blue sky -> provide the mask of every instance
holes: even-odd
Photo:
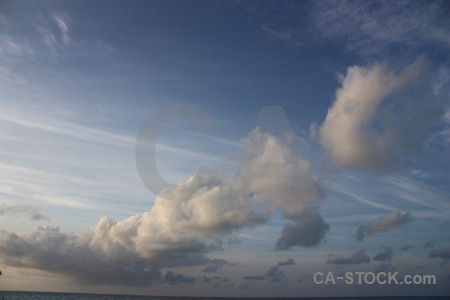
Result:
[[[444,1],[113,1],[7,1],[0,3],[0,254],[0,289],[164,295],[237,296],[418,295],[448,295],[449,225],[449,79],[449,4]],[[436,274],[438,285],[423,286],[317,285],[311,280],[316,272],[377,271],[397,271],[401,274]],[[164,178],[166,191],[156,184],[155,174]]]

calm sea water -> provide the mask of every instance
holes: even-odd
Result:
[[[0,291],[0,300],[57,300],[104,300],[108,299],[119,300],[138,300],[142,299],[153,300],[225,300],[232,299],[230,300],[239,299],[252,300],[265,299],[263,300],[272,299],[287,299],[291,300],[298,299],[331,300],[343,300],[347,299],[366,300],[392,300],[405,300],[409,299],[420,300],[439,300],[450,299],[447,297],[436,297],[434,296],[428,297],[363,297],[347,298],[343,297],[335,298],[235,298],[237,297],[229,298],[219,298],[215,297],[211,298],[207,297],[174,297],[142,296],[113,295],[91,294],[60,293],[38,292],[26,292],[4,291]]]

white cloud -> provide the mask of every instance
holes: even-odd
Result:
[[[67,46],[70,44],[69,29],[67,22],[60,16],[54,15],[52,18],[56,23],[59,29],[61,37],[61,40],[64,45]]]
[[[329,110],[320,130],[320,142],[337,167],[353,167],[372,172],[384,172],[392,170],[403,164],[408,156],[421,148],[432,129],[443,115],[444,111],[442,97],[433,92],[426,73],[426,64],[423,60],[419,59],[397,74],[384,65],[377,64],[370,67],[349,67],[346,75],[341,77],[342,87],[337,90],[336,99]]]
[[[274,210],[281,210],[287,218],[294,220],[301,230],[296,230],[297,237],[293,243],[284,245],[283,250],[293,246],[311,246],[319,243],[328,227],[315,209],[310,206],[320,200],[323,194],[320,184],[314,180],[309,163],[298,157],[290,146],[291,137],[279,138],[256,129],[244,140],[245,154],[239,171],[235,177],[226,179],[215,176],[194,175],[186,182],[161,191],[150,210],[119,221],[104,216],[93,228],[78,235],[61,233],[57,227],[37,227],[32,232],[19,236],[10,232],[0,231],[0,251],[3,255],[4,263],[14,266],[36,268],[67,274],[79,280],[86,281],[132,284],[143,284],[166,279],[160,273],[159,269],[177,266],[204,264],[208,262],[206,253],[218,248],[214,243],[217,238],[234,233],[244,228],[266,222]],[[316,231],[316,220],[320,220],[320,230]]]
[[[398,211],[393,212],[383,216],[378,219],[370,226],[361,226],[357,229],[356,236],[357,240],[363,240],[366,235],[371,233],[387,231],[388,229],[404,224],[410,223],[413,219],[411,213],[402,213]]]

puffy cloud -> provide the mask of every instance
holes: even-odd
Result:
[[[367,254],[366,256],[366,251],[367,250],[363,249],[352,254],[351,256],[343,258],[339,257],[327,260],[326,264],[334,264],[338,265],[351,264],[359,264],[368,263],[372,260],[370,258]]]
[[[309,205],[322,199],[324,195],[324,189],[320,184],[312,175],[312,167],[311,163],[303,159],[295,153],[290,145],[293,143],[293,137],[288,135],[283,137],[277,137],[257,129],[252,131],[247,138],[243,139],[245,150],[244,158],[233,184],[237,190],[243,190],[253,194],[262,194],[268,196],[270,200],[269,206],[277,210],[279,207],[287,218],[293,218],[302,217],[306,212]]]
[[[151,261],[141,259],[131,256],[118,258],[114,260],[93,248],[89,246],[90,241],[87,237],[77,236],[60,232],[58,227],[48,226],[38,226],[28,233],[21,236],[2,230],[0,232],[0,250],[3,262],[11,266],[33,268],[64,274],[74,277],[83,282],[87,282],[138,285],[159,279],[161,275],[158,268],[154,267]]]
[[[394,252],[393,252],[392,248],[388,247],[386,247],[385,246],[384,251],[376,253],[376,255],[372,257],[373,261],[383,261],[383,262],[392,260]]]
[[[278,264],[276,265],[281,266],[286,266],[295,265],[295,260],[291,258],[287,259],[286,261],[282,261],[278,262]]]
[[[402,213],[398,211],[393,212],[383,216],[378,219],[370,226],[359,226],[356,232],[356,236],[357,240],[363,240],[367,234],[370,234],[376,232],[381,232],[386,231],[391,228],[394,227],[411,222],[413,218],[412,217],[411,213],[406,213],[402,214]]]
[[[13,215],[25,214],[30,216],[31,220],[47,220],[51,219],[49,217],[44,215],[36,208],[29,204],[25,204],[9,205],[4,204],[0,206],[0,215],[12,214]]]
[[[61,233],[57,227],[37,227],[31,232],[20,236],[6,231],[0,231],[0,250],[2,260],[5,264],[20,267],[36,268],[68,275],[85,282],[143,285],[163,280],[172,284],[180,282],[189,283],[192,279],[168,272],[163,276],[160,270],[164,268],[195,265],[206,265],[204,270],[215,271],[227,262],[220,260],[208,260],[207,253],[221,248],[222,236],[230,235],[246,227],[254,226],[267,221],[274,210],[281,211],[285,217],[294,221],[294,225],[287,225],[277,245],[285,249],[294,245],[311,246],[319,243],[328,227],[316,210],[310,208],[323,197],[323,188],[313,177],[310,163],[300,158],[291,148],[292,136],[277,137],[256,129],[244,140],[245,152],[238,172],[233,178],[223,178],[213,175],[195,175],[185,182],[162,191],[156,198],[150,210],[119,221],[103,216],[95,226],[77,235]]]
[[[329,226],[323,219],[321,215],[315,211],[313,211],[308,214],[298,219],[293,223],[289,223],[284,227],[282,231],[282,236],[278,240],[275,248],[278,250],[286,250],[293,246],[300,246],[309,247],[317,245],[321,241],[328,230]]]
[[[446,246],[448,247],[439,247],[434,249],[429,253],[429,257],[434,258],[441,258],[445,260],[449,260],[450,258],[450,246]]]
[[[286,280],[286,277],[283,271],[277,266],[273,266],[266,272],[265,276],[270,278],[270,282],[281,282]]]
[[[427,72],[426,64],[423,59],[419,59],[397,74],[385,65],[378,64],[368,67],[353,66],[347,69],[347,74],[341,77],[341,87],[337,90],[335,100],[319,130],[319,141],[337,167],[352,167],[371,172],[385,172],[390,171],[404,164],[409,155],[421,149],[425,140],[430,136],[431,130],[445,113],[443,98],[439,91],[432,88],[430,81],[432,76]]]

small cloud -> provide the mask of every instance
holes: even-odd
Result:
[[[434,248],[436,246],[436,242],[434,241],[428,241],[421,247],[426,248]]]
[[[248,280],[254,281],[258,281],[265,280],[265,276],[261,275],[256,275],[254,276],[244,276],[243,279]]]
[[[370,263],[371,259],[367,254],[366,256],[366,251],[367,250],[363,249],[354,253],[349,257],[344,257],[346,258],[339,257],[331,259],[329,259],[325,262],[328,264],[342,265],[351,264],[357,264]]]
[[[236,237],[230,237],[227,241],[228,244],[235,245],[242,243],[242,240]]]
[[[282,231],[282,236],[278,240],[275,249],[278,250],[287,250],[293,246],[297,246],[310,247],[318,245],[322,240],[329,229],[329,225],[325,222],[320,214],[316,211],[311,211],[303,216],[296,219],[294,223],[289,223],[284,227]]]
[[[0,206],[0,215],[5,215],[10,214],[16,216],[22,214],[29,215],[30,219],[34,221],[46,220],[50,220],[51,219],[47,216],[43,215],[38,209],[29,204],[25,204],[9,205],[4,204]]]
[[[370,234],[376,232],[383,232],[393,227],[400,226],[398,225],[406,224],[412,221],[412,217],[411,213],[406,213],[402,214],[400,211],[395,211],[391,213],[383,216],[378,219],[370,226],[361,226],[357,228],[356,235],[356,240],[363,240],[367,234]]]
[[[171,271],[169,271],[164,275],[163,280],[171,285],[184,284],[188,284],[193,283],[197,280],[196,279],[195,277],[188,276],[181,274],[176,274],[173,272]]]
[[[413,249],[416,247],[410,244],[405,244],[403,245],[398,249],[401,251],[406,251],[412,249]]]
[[[61,16],[54,15],[52,18],[56,23],[58,27],[60,32],[60,36],[62,43],[66,46],[70,45],[69,29],[67,21]]]
[[[208,262],[205,268],[202,269],[202,272],[216,272],[225,265],[226,265],[229,263],[225,260],[221,259],[213,259],[209,261]]]
[[[276,283],[283,282],[287,279],[283,271],[277,266],[273,266],[263,275],[248,276],[244,276],[243,279],[247,280],[256,281],[261,281],[266,279],[270,279],[270,282]]]
[[[203,276],[203,283],[205,283],[210,285],[213,287],[227,286],[230,285],[230,278],[226,278],[218,276],[211,277],[207,276]]]
[[[450,258],[450,246],[446,246],[448,247],[439,247],[434,249],[429,253],[429,257],[434,258],[441,258],[445,260],[449,260]]]
[[[430,176],[425,172],[421,170],[416,169],[412,169],[414,170],[411,170],[411,174],[418,177],[422,178],[426,178]]]
[[[279,269],[279,267],[278,266],[274,266],[269,269],[265,275],[271,279],[270,282],[281,282],[285,281],[286,277],[283,271]]]
[[[384,262],[392,260],[394,252],[393,252],[392,248],[388,247],[385,247],[384,251],[380,252],[377,253],[372,259],[375,261],[382,261]]]
[[[280,266],[286,266],[295,265],[295,260],[291,258],[290,258],[285,261],[279,261],[277,265]]]

